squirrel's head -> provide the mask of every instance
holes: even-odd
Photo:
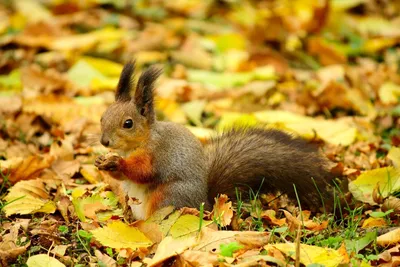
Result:
[[[149,68],[142,73],[137,82],[134,94],[131,95],[132,87],[134,87],[134,76],[135,62],[129,62],[123,68],[117,88],[115,96],[115,102],[109,106],[102,116],[101,121],[101,128],[102,132],[101,139],[101,143],[105,146],[118,151],[128,151],[143,146],[149,138],[150,128],[155,121],[154,100],[154,83],[162,71],[153,68]]]

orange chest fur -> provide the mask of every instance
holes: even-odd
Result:
[[[144,149],[137,149],[132,153],[125,159],[121,159],[120,164],[120,169],[127,178],[136,183],[141,184],[148,184],[153,182],[153,160],[152,156],[148,150]]]

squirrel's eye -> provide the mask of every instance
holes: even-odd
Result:
[[[127,129],[132,128],[133,124],[133,121],[130,119],[129,119],[125,121],[123,125],[124,128],[129,128]]]

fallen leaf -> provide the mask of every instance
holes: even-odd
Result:
[[[389,104],[394,104],[398,103],[398,98],[400,95],[400,86],[392,82],[385,82],[379,89],[379,97],[382,102],[383,103],[388,105]]]
[[[99,263],[101,262],[104,265],[108,267],[115,267],[117,266],[117,262],[114,259],[107,255],[102,253],[98,250],[95,250],[95,255],[98,259]]]
[[[6,166],[2,165],[5,169],[1,170],[6,173],[10,173],[8,178],[10,182],[15,183],[24,180],[29,180],[37,178],[44,169],[48,168],[54,159],[53,157],[49,156],[44,157],[35,155],[22,159],[18,158],[14,158],[12,162],[9,161],[10,166]]]
[[[383,203],[381,208],[383,212],[389,211],[390,210],[394,210],[392,211],[396,214],[399,214],[400,212],[400,198],[398,198],[390,196],[389,198],[385,199]]]
[[[362,228],[366,229],[368,228],[379,227],[383,227],[387,225],[387,224],[384,218],[377,218],[369,217],[371,218],[367,218],[363,223]]]
[[[262,111],[254,113],[254,116],[261,122],[279,126],[282,125],[286,129],[290,130],[306,138],[314,138],[315,134],[323,140],[332,144],[346,146],[351,144],[355,141],[358,129],[343,119],[335,120],[324,120],[303,116],[285,111],[275,111],[271,110],[269,111]]]
[[[67,249],[73,245],[70,244],[68,245],[56,245],[51,251],[51,253],[53,253],[59,257],[61,257],[65,255]]]
[[[36,180],[22,181],[17,183],[10,189],[8,194],[4,198],[7,202],[3,208],[3,210],[7,216],[14,214],[33,214],[38,212],[51,213],[55,212],[56,206],[54,202],[49,199],[49,195],[42,180],[40,179],[34,179]]]
[[[218,265],[219,261],[218,260],[218,255],[214,253],[201,251],[200,251],[187,250],[182,253],[179,256],[180,259],[191,266],[208,266],[206,265],[213,266]]]
[[[53,162],[51,168],[56,172],[59,177],[67,177],[69,178],[73,176],[74,174],[79,172],[80,166],[80,162],[76,160],[68,161],[61,160],[57,160]]]
[[[164,238],[158,246],[156,251],[154,257],[146,263],[147,263],[149,267],[154,266],[156,266],[168,259],[172,257],[180,254],[195,244],[196,244],[196,238],[195,236],[191,236],[183,238],[176,239],[171,236],[166,236],[168,237]]]
[[[314,264],[319,264],[323,265],[327,267],[334,267],[339,265],[343,261],[344,257],[337,251],[332,249],[313,246],[302,244],[300,244],[300,263],[305,265]],[[288,243],[284,244],[272,244],[265,246],[266,250],[273,248],[277,249],[293,259],[297,258],[296,257],[296,244],[292,243]]]
[[[20,243],[18,238],[19,236],[19,232],[20,228],[26,231],[30,220],[27,220],[16,223],[13,223],[8,229],[4,229],[6,225],[1,225],[4,227],[2,231],[2,237],[0,241],[0,263],[6,267],[10,261],[16,259],[20,255],[26,252],[27,248],[32,244],[29,242],[21,246],[16,244]],[[8,234],[7,230],[9,230]]]
[[[134,249],[151,246],[152,242],[141,232],[135,227],[131,227],[120,221],[113,221],[106,226],[102,228],[91,230],[91,232],[96,239],[103,245],[109,247],[118,249],[129,248]]]
[[[285,218],[279,219],[276,218],[276,214],[275,210],[263,210],[260,215],[261,218],[265,219],[270,222],[274,225],[281,226],[287,223]]]
[[[389,151],[387,155],[387,158],[391,160],[393,163],[394,167],[400,169],[400,147],[397,147],[393,146]]]
[[[223,194],[216,198],[215,199],[215,203],[213,209],[213,220],[217,222],[222,227],[230,225],[233,216],[232,203],[230,200],[228,203],[228,199],[227,195]]]
[[[64,267],[66,266],[55,258],[48,256],[50,255],[44,254],[39,254],[37,255],[36,255],[29,257],[26,263],[28,267],[41,267],[45,266],[58,267]]]
[[[118,200],[112,192],[110,192],[106,195],[95,194],[91,196],[87,197],[81,197],[77,192],[73,193],[73,198],[72,202],[74,206],[76,214],[82,222],[86,222],[87,218],[94,220],[104,221],[108,219],[114,212],[116,215],[121,213],[121,211],[117,209]],[[100,213],[102,211],[108,211],[112,212],[104,217],[102,217]],[[85,192],[81,192],[82,194]]]
[[[400,189],[400,171],[390,166],[391,167],[380,168],[372,170],[367,171],[358,176],[356,180],[349,182],[349,190],[356,199],[360,201],[374,205],[375,203],[372,196],[374,188],[379,183],[380,193],[383,197],[387,197],[390,193]]]
[[[394,245],[400,242],[400,228],[397,228],[385,234],[381,235],[377,237],[377,244],[381,246],[385,246]]]
[[[172,226],[169,232],[170,234],[173,238],[177,238],[185,236],[190,235],[199,231],[200,229],[200,218],[196,216],[188,214],[179,217]],[[212,223],[212,221],[208,221],[201,219],[202,220],[202,227],[204,227]]]

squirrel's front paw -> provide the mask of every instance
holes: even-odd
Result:
[[[110,154],[102,155],[96,158],[94,166],[95,165],[99,170],[116,171],[117,171],[119,166],[119,163],[121,158],[120,156],[115,154],[109,153]]]

